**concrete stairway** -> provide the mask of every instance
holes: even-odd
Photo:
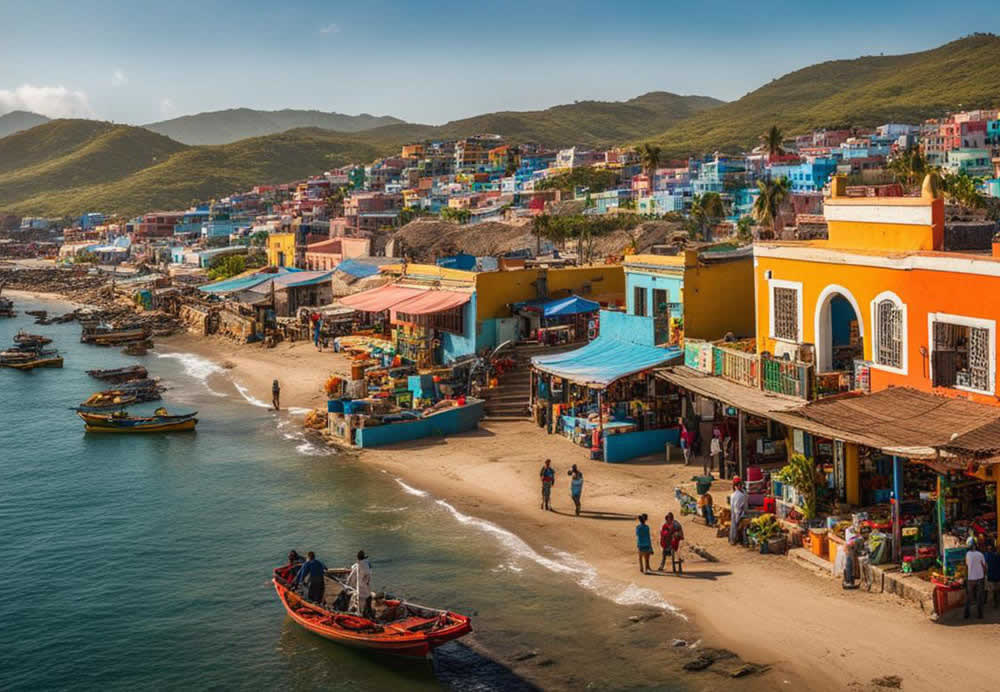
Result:
[[[562,346],[546,347],[533,342],[524,342],[514,346],[512,350],[507,352],[516,362],[515,367],[503,374],[497,387],[487,390],[484,394],[486,417],[490,419],[501,419],[524,420],[530,419],[529,403],[530,399],[530,363],[533,356],[545,354],[552,354],[575,349],[581,347],[584,343],[578,343]]]

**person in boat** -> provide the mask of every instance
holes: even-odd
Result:
[[[272,386],[272,402],[274,410],[280,410],[280,387],[278,379],[274,379]]]
[[[355,613],[367,616],[371,609],[371,582],[372,570],[371,565],[364,551],[360,550],[357,555],[357,560],[352,566],[347,583],[354,591],[351,598],[350,610]]]
[[[313,551],[307,552],[307,560],[303,563],[296,576],[293,585],[293,589],[301,583],[307,580],[308,591],[307,596],[308,600],[317,603],[322,603],[325,589],[325,579],[324,575],[326,567],[323,563],[316,558]]]
[[[278,569],[278,575],[286,581],[291,582],[300,569],[305,559],[293,549],[289,551],[288,558],[288,563],[284,566]]]

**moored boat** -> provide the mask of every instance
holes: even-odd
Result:
[[[87,374],[92,377],[110,382],[117,383],[146,378],[149,373],[145,367],[138,365],[133,365],[120,368],[110,369],[102,369],[88,370]]]
[[[63,368],[63,357],[56,355],[50,355],[48,356],[37,356],[29,360],[14,362],[7,362],[3,363],[4,366],[20,370],[32,370],[38,368]]]
[[[388,598],[384,600],[385,610],[373,619],[334,609],[331,604],[339,600],[340,592],[353,590],[346,582],[350,569],[327,569],[325,573],[326,585],[324,602],[320,604],[311,602],[291,587],[291,573],[282,567],[275,570],[272,581],[280,601],[294,621],[309,631],[337,643],[376,652],[408,657],[424,657],[446,642],[462,637],[472,631],[470,618],[450,611],[430,608],[401,600]]]
[[[38,346],[50,344],[52,339],[43,335],[32,334],[20,329],[13,339],[16,344],[27,346],[38,345]]]
[[[120,390],[106,390],[108,391],[96,392],[74,410],[78,411],[93,412],[98,412],[115,409],[120,409],[138,402],[137,397],[133,394],[127,393]]]
[[[14,308],[14,304],[12,300],[6,298],[0,297],[0,317],[16,317],[17,312]]]
[[[111,413],[95,413],[77,409],[77,414],[85,423],[85,431],[92,432],[138,433],[155,432],[170,432],[194,430],[197,423],[197,411],[188,414],[174,415],[168,414],[165,409],[160,408],[155,411],[153,416],[143,417],[129,415],[123,411]]]
[[[95,326],[84,326],[81,335],[81,342],[99,345],[108,345],[123,344],[135,341],[143,341],[149,338],[150,334],[145,328],[117,328],[107,325],[99,324]]]

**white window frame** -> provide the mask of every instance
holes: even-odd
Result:
[[[803,311],[803,283],[793,281],[774,279],[768,279],[769,285],[768,291],[769,301],[769,337],[777,341],[788,343],[800,344],[805,342],[803,330],[804,326]],[[797,291],[797,326],[798,340],[791,340],[776,336],[775,331],[775,303],[774,294],[776,288],[792,289]]]
[[[935,312],[928,313],[929,377],[932,388],[934,381],[934,322],[943,322],[973,328],[979,328],[988,330],[989,336],[989,374],[990,390],[984,390],[958,385],[946,388],[987,395],[994,395],[996,390],[996,320],[970,317],[945,313]]]
[[[881,371],[903,375],[908,375],[908,317],[907,306],[898,295],[891,291],[883,291],[870,302],[871,333],[871,367]],[[901,360],[901,367],[899,368],[878,363],[877,359],[879,342],[879,327],[877,310],[879,304],[885,300],[889,300],[894,303],[901,314],[902,349]]]

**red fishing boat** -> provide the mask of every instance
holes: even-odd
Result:
[[[291,580],[293,573],[287,567],[275,569],[272,581],[279,597],[288,614],[295,622],[311,632],[338,643],[377,652],[409,657],[427,657],[434,648],[472,632],[470,617],[448,611],[430,608],[399,600],[387,598],[380,601],[372,619],[334,609],[332,605],[344,591],[354,592],[347,582],[350,569],[327,569],[325,573],[326,583],[325,596],[322,604],[312,603],[292,588]]]

